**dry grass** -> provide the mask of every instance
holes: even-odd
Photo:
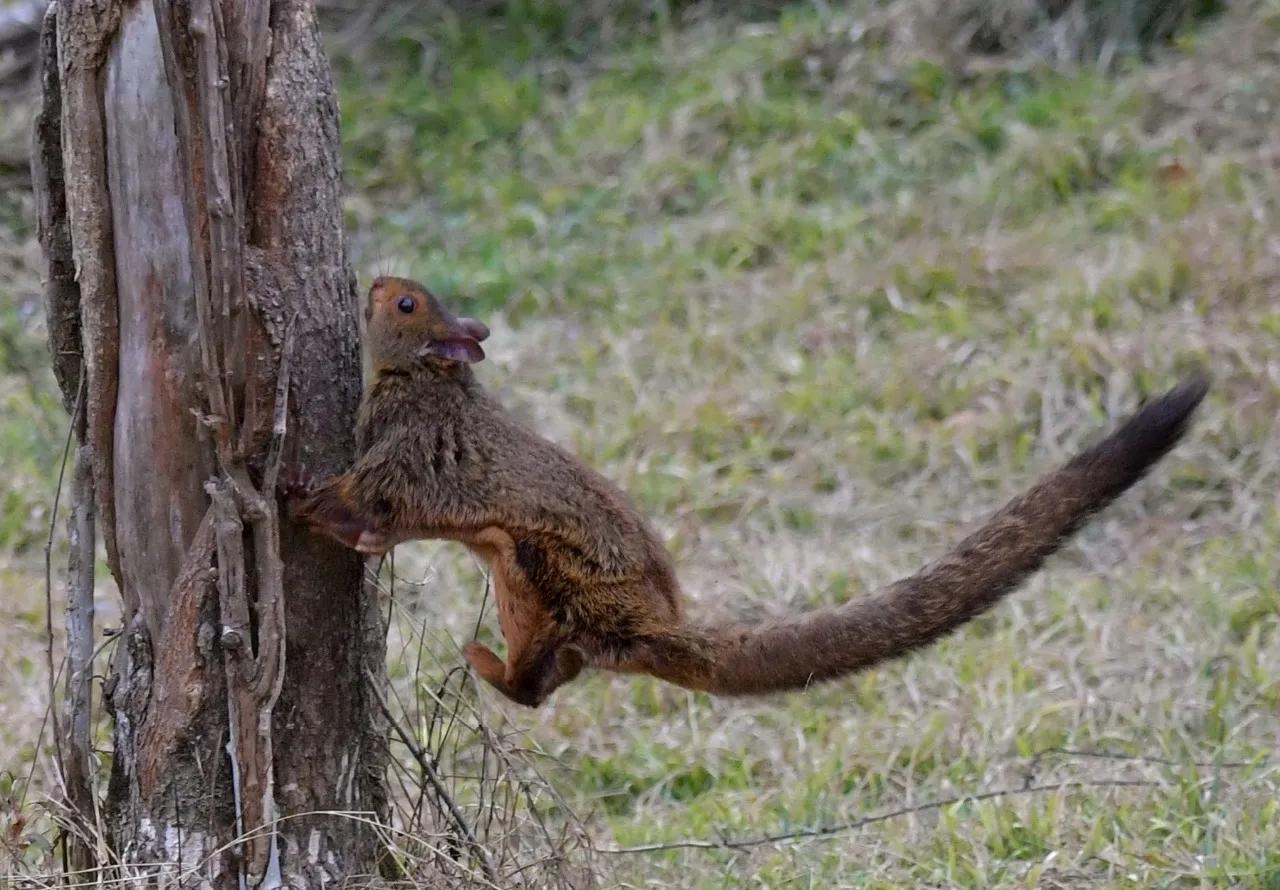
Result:
[[[845,599],[915,569],[987,512],[1193,364],[1210,368],[1215,388],[1189,441],[1019,594],[954,637],[899,663],[800,695],[722,702],[643,680],[588,675],[531,713],[443,676],[478,625],[485,581],[474,562],[446,544],[399,547],[391,639],[393,703],[424,747],[441,744],[467,812],[502,814],[517,860],[538,859],[540,831],[570,831],[572,868],[591,868],[605,886],[1275,886],[1280,877],[1280,560],[1280,247],[1280,136],[1272,113],[1280,95],[1280,7],[1245,2],[1153,62],[1112,77],[1017,64],[958,68],[903,37],[901,16],[803,10],[743,26],[722,14],[632,40],[556,43],[511,17],[478,24],[401,20],[376,53],[340,66],[352,193],[348,207],[360,266],[426,277],[495,329],[482,379],[548,435],[573,447],[631,491],[671,544],[696,615],[767,615]],[[4,626],[0,734],[30,740],[42,701],[38,621]],[[816,839],[609,854],[624,847],[804,832],[958,796],[1033,785],[1118,781],[925,809]],[[23,573],[31,552],[16,550],[4,590],[19,615],[40,616],[41,596]],[[400,826],[415,828],[415,759],[397,745]],[[463,726],[444,734],[429,715],[452,688]],[[32,749],[0,747],[0,770],[26,771]],[[424,883],[440,863],[404,844]],[[516,758],[504,763],[476,740],[488,733]],[[599,852],[587,858],[579,818]],[[513,807],[525,786],[542,796]],[[497,634],[490,609],[479,634]]]

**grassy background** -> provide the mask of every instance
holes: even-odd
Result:
[[[549,818],[575,811],[601,847],[803,830],[960,794],[1058,781],[1141,780],[1151,785],[1084,788],[948,806],[811,842],[594,857],[603,884],[638,886],[1280,886],[1280,556],[1280,126],[1280,4],[1248,0],[1145,46],[1095,39],[1052,53],[1052,22],[994,49],[974,16],[997,4],[756,4],[745,13],[721,5],[637,4],[599,14],[528,0],[476,15],[402,10],[334,27],[335,74],[342,100],[353,256],[363,279],[387,271],[419,277],[495,329],[481,379],[547,435],[572,447],[630,491],[673,548],[695,615],[763,616],[846,599],[917,568],[990,510],[1190,366],[1210,368],[1215,387],[1189,441],[1020,593],[952,638],[899,663],[809,692],[757,701],[716,701],[645,680],[587,676],[532,713],[479,693],[484,717],[520,737],[563,800]],[[0,803],[31,767],[43,699],[43,602],[37,567],[64,422],[43,367],[28,197],[11,187],[0,197],[2,394],[0,588],[15,618],[0,627],[0,779]],[[474,562],[447,545],[399,547],[392,678],[407,699],[438,679],[419,672],[414,629],[429,624],[432,657],[450,665],[475,626],[485,583]]]

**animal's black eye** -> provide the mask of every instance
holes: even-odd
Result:
[[[416,302],[412,296],[402,296],[397,302],[397,307],[399,311],[405,314],[410,314],[416,309]]]

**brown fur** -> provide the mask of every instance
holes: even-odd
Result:
[[[378,278],[369,295],[370,349],[377,376],[365,398],[357,430],[362,454],[350,470],[318,487],[294,506],[314,527],[363,552],[380,553],[409,538],[459,540],[490,565],[508,657],[506,662],[475,640],[463,651],[480,676],[514,701],[534,707],[587,666],[650,674],[687,688],[729,695],[774,692],[840,676],[925,645],[988,608],[1032,572],[1094,513],[1124,491],[1176,443],[1208,386],[1197,377],[1145,406],[1110,435],[1009,503],[941,560],[871,596],[764,625],[715,628],[686,622],[670,557],[650,527],[619,489],[568,453],[520,425],[476,383],[468,363],[484,356],[478,344],[489,332],[477,321],[455,318],[420,285],[404,279]],[[397,307],[406,295],[415,301],[409,314]]]

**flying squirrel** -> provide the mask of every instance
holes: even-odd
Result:
[[[507,661],[475,639],[464,646],[465,659],[484,680],[518,704],[535,707],[586,667],[650,675],[688,689],[720,695],[752,695],[799,689],[851,673],[926,645],[986,610],[1032,573],[1093,515],[1131,486],[1178,442],[1208,386],[1199,374],[1144,405],[1110,434],[1006,504],[946,555],[912,575],[865,597],[765,623],[714,625],[687,620],[671,558],[655,532],[623,491],[576,457],[523,426],[478,385],[470,365],[483,360],[488,328],[476,320],[455,316],[422,285],[403,278],[379,277],[372,283],[365,312],[374,379],[364,398],[357,426],[358,458],[347,472],[290,494],[290,513],[324,534],[364,554],[381,554],[407,539],[441,539],[461,542],[490,567]]]

